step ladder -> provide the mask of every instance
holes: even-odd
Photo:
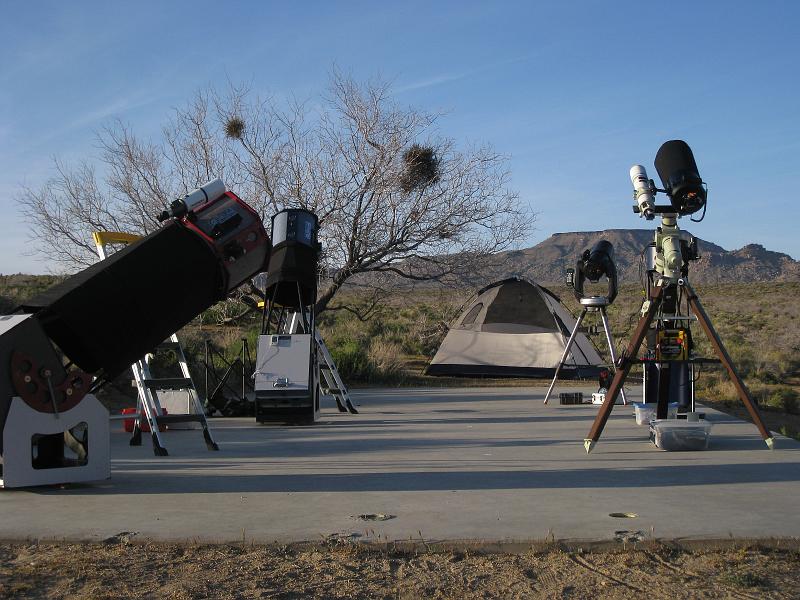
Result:
[[[141,445],[142,417],[146,420],[152,439],[154,454],[158,456],[167,456],[168,452],[160,436],[162,426],[185,424],[196,424],[201,428],[206,446],[210,451],[218,451],[219,447],[211,435],[203,408],[191,377],[185,354],[176,334],[173,333],[168,340],[161,343],[154,351],[173,351],[181,372],[179,377],[157,378],[152,375],[150,364],[154,354],[149,354],[132,364],[131,367],[138,393],[137,410],[130,445]],[[99,258],[104,259],[109,255],[107,245],[126,245],[139,240],[141,236],[118,232],[92,232]],[[186,412],[166,414],[159,399],[159,392],[185,392],[187,396]]]
[[[333,359],[321,335],[319,329],[315,328],[314,335],[320,372],[320,391],[333,396],[339,412],[349,412],[353,414],[359,414],[350,398],[349,393],[340,375]],[[296,333],[302,321],[300,313],[296,311],[292,316],[288,328],[288,334]]]
[[[320,386],[322,392],[332,395],[336,402],[339,412],[345,412],[349,411],[352,414],[358,414],[358,412],[352,403],[347,389],[341,378],[337,368],[330,354],[318,329],[315,329],[315,339],[319,358],[320,378]]]

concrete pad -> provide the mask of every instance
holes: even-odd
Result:
[[[631,407],[617,406],[595,451],[587,457],[582,442],[599,407],[590,405],[572,406],[542,405],[544,388],[476,388],[468,389],[394,389],[358,390],[352,395],[362,414],[340,414],[328,406],[319,424],[301,427],[259,426],[251,419],[215,419],[210,421],[221,452],[207,452],[199,431],[177,431],[163,434],[171,456],[155,458],[147,438],[141,447],[128,447],[128,433],[112,432],[112,479],[97,484],[22,490],[0,490],[0,538],[103,540],[125,531],[138,534],[135,539],[284,542],[336,538],[366,540],[454,540],[517,541],[546,539],[701,538],[800,536],[797,499],[800,495],[800,443],[777,435],[775,451],[768,450],[753,425],[711,410],[705,411],[713,425],[710,450],[698,452],[663,452],[649,443],[647,427],[636,426]],[[363,520],[360,515],[391,515],[384,521]],[[613,518],[610,513],[637,513],[636,518]]]

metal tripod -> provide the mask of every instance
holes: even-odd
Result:
[[[607,297],[597,296],[592,297],[585,297],[580,299],[582,310],[572,331],[550,385],[544,399],[544,404],[547,404],[561,369],[565,363],[583,320],[588,312],[599,312],[602,321],[612,363],[613,366],[616,370],[617,359],[614,345],[607,316],[606,307],[611,303]],[[623,403],[627,405],[627,400],[625,396],[624,390],[620,390],[623,399]]]

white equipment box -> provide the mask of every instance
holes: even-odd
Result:
[[[286,422],[314,422],[319,416],[318,372],[315,342],[311,334],[271,334],[259,336],[254,387],[256,420],[261,423],[269,421]]]

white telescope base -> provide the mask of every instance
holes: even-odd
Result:
[[[2,474],[0,478],[0,488],[22,487],[105,480],[110,478],[110,457],[109,412],[91,393],[74,407],[57,415],[37,411],[30,407],[19,397],[13,397],[3,432]],[[36,435],[61,434],[83,423],[86,424],[88,436],[86,464],[81,465],[46,468],[33,468],[32,438]]]

